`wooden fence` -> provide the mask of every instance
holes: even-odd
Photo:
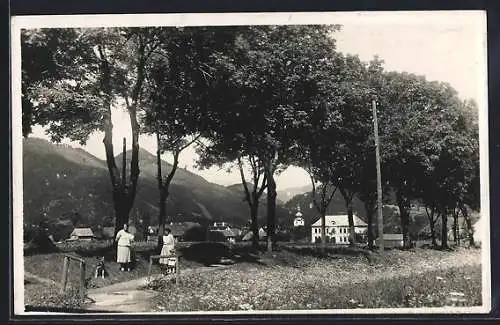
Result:
[[[176,285],[180,283],[180,271],[179,258],[178,256],[164,255],[151,255],[149,259],[149,265],[148,270],[147,283],[149,283],[150,282],[151,272],[154,260],[160,260],[158,259],[163,258],[172,259],[175,263],[175,281]]]
[[[73,260],[79,263],[80,278],[79,279],[79,293],[81,301],[84,301],[85,297],[85,282],[86,268],[86,264],[84,260],[78,257],[73,256],[69,255],[64,255],[64,261],[62,274],[61,287],[61,293],[65,292],[67,284],[68,276],[70,261]]]

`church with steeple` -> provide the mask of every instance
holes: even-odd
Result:
[[[294,219],[293,224],[294,227],[304,226],[305,224],[304,220],[302,216],[302,214],[300,210],[300,205],[298,205],[297,208],[297,212]]]

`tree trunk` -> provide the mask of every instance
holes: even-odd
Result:
[[[441,213],[442,222],[442,226],[441,241],[442,241],[441,246],[442,249],[447,249],[449,248],[448,243],[448,231],[447,222],[448,216],[446,212],[447,211],[443,211],[442,215]]]
[[[369,201],[364,203],[367,219],[368,228],[367,230],[368,246],[370,250],[374,250],[374,240],[375,238],[373,228],[373,219],[375,208],[373,202],[369,202]]]
[[[166,224],[166,202],[168,197],[168,193],[162,186],[159,190],[160,194],[159,205],[158,229],[158,235],[157,250],[161,250],[161,249],[163,245],[163,236]]]
[[[326,250],[326,210],[322,210],[321,213],[321,250],[324,254]]]
[[[436,221],[439,217],[439,213],[436,217],[436,211],[435,207],[430,207],[426,205],[425,207],[427,216],[428,218],[431,235],[432,245],[433,248],[437,248],[436,236],[435,229],[435,225]]]
[[[347,211],[349,228],[349,245],[354,247],[355,243],[355,236],[354,223],[352,205],[352,197],[354,196],[344,189],[340,188],[339,188],[340,192],[344,199],[345,205]]]
[[[433,218],[429,220],[430,224],[431,237],[432,243],[433,248],[437,248],[436,236],[435,231],[435,221],[437,221]]]
[[[122,185],[120,178],[120,173],[117,167],[114,154],[113,141],[113,126],[111,116],[111,105],[112,99],[110,79],[110,72],[109,65],[106,59],[103,48],[99,47],[101,55],[100,69],[101,77],[100,85],[104,95],[104,102],[103,127],[104,135],[103,142],[105,150],[106,162],[112,187],[114,209],[115,211],[115,236],[122,227],[125,221],[128,221],[128,215],[125,217],[126,211],[124,207],[124,202],[126,199],[124,196]]]
[[[475,246],[474,235],[474,231],[471,219],[470,218],[467,209],[463,203],[459,203],[461,204],[459,206],[466,223],[467,229],[468,238],[470,247],[474,247]]]
[[[272,251],[274,247],[275,243],[275,238],[276,216],[276,195],[277,197],[276,188],[276,184],[274,178],[273,171],[266,168],[268,185],[267,192],[267,250]]]
[[[345,205],[347,211],[349,228],[349,245],[354,247],[355,243],[355,232],[353,215],[352,200],[353,195],[347,191],[340,188],[340,191],[344,199]]]
[[[411,242],[409,234],[409,211],[408,213],[409,207],[409,200],[403,196],[399,191],[397,194],[397,201],[400,214],[401,222],[401,228],[403,236],[403,245],[406,249],[411,247]]]
[[[455,245],[459,246],[459,236],[460,236],[459,232],[458,215],[458,211],[455,209],[454,208],[453,215],[453,231],[454,241]]]
[[[259,248],[259,230],[257,216],[258,218],[258,210],[259,204],[258,200],[255,200],[251,205],[251,230],[253,235],[252,236],[252,249],[257,252]]]
[[[354,247],[356,242],[355,231],[353,215],[352,200],[351,198],[347,206],[348,221],[349,223],[350,242],[350,246]]]
[[[123,191],[120,186],[114,191],[113,200],[114,200],[115,218],[115,237],[120,229],[122,229],[124,224],[128,224],[129,218],[129,214],[132,207],[126,196],[124,195]]]

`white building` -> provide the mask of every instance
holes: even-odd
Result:
[[[349,244],[349,228],[348,215],[326,215],[325,218],[325,231],[328,242],[336,244]],[[321,216],[311,227],[311,242],[314,243],[322,241],[321,227],[322,228]],[[363,234],[367,232],[367,223],[365,222],[357,216],[353,214],[355,233],[358,234]]]
[[[304,226],[305,224],[304,220],[302,216],[302,214],[300,210],[300,206],[298,206],[297,209],[298,210],[296,214],[293,222],[293,226],[295,227]]]

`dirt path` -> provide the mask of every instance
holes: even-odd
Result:
[[[147,276],[141,278],[119,283],[104,287],[92,289],[88,290],[87,296],[91,302],[87,307],[88,310],[116,312],[124,312],[133,313],[150,311],[149,300],[155,296],[156,292],[152,290],[141,290],[141,287],[147,285]],[[229,268],[231,266],[214,265],[209,267],[203,267],[195,269],[189,269],[185,270],[180,273],[180,280],[182,284],[182,277],[187,276],[221,270]],[[162,275],[153,275],[150,280],[160,278]]]

